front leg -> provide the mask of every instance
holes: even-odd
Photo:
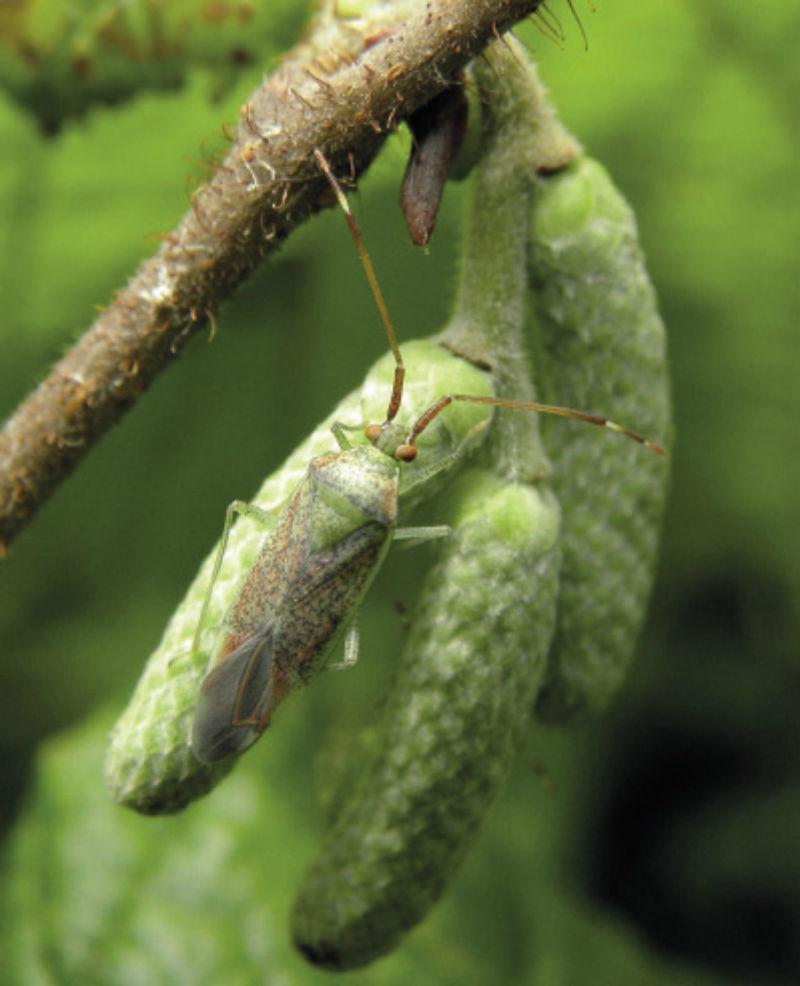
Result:
[[[226,511],[225,522],[207,591],[204,598],[199,619],[192,643],[192,652],[200,651],[200,638],[210,602],[213,589],[220,571],[232,524],[237,515],[246,517],[255,521],[263,526],[271,526],[274,520],[273,515],[254,505],[243,501],[237,500],[230,503]]]

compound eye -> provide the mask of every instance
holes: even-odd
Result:
[[[365,430],[364,434],[370,442],[375,443],[381,435],[382,429],[382,425],[376,424],[370,424]]]
[[[395,458],[404,462],[411,462],[417,457],[417,447],[411,444],[400,444],[395,451]]]

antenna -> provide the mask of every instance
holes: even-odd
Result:
[[[385,423],[391,422],[398,413],[402,400],[405,369],[392,322],[358,224],[350,209],[348,201],[338,181],[334,175],[325,157],[319,148],[315,148],[314,153],[322,171],[331,186],[342,209],[368,280],[395,359],[394,380]]]
[[[441,397],[417,419],[404,444],[400,445],[395,452],[396,457],[404,461],[411,461],[416,457],[417,451],[415,443],[417,438],[440,413],[453,402],[464,402],[538,412],[577,420],[594,425],[607,428],[616,433],[621,434],[642,445],[658,455],[665,456],[666,452],[663,448],[606,417],[561,406],[484,396],[478,396],[459,394],[449,394]]]

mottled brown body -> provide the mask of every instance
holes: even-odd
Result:
[[[283,511],[246,578],[225,621],[225,632],[211,671],[203,683],[194,726],[193,749],[200,760],[214,762],[248,747],[267,727],[274,709],[295,684],[306,682],[324,668],[382,562],[396,524],[399,470],[396,462],[369,445],[312,459],[303,481]]]

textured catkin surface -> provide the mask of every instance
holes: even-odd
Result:
[[[162,640],[148,660],[132,698],[111,733],[105,766],[106,783],[115,801],[147,814],[174,812],[211,789],[230,768],[230,762],[212,767],[199,763],[190,750],[190,738],[200,685],[207,671],[210,650],[241,583],[251,567],[267,534],[263,527],[249,520],[239,520],[233,525],[224,559],[210,600],[200,650],[192,652],[192,643],[209,583],[216,547],[212,550],[166,628]],[[391,387],[393,361],[385,356],[369,372],[361,389],[352,392],[264,484],[251,501],[270,513],[279,511],[304,477],[310,459],[338,448],[330,429],[334,421],[356,424],[383,419]],[[403,411],[411,420],[444,392],[455,391],[485,394],[491,385],[486,374],[451,354],[432,340],[418,340],[402,346],[411,377],[405,392]],[[462,405],[440,418],[420,442],[420,462],[429,466],[485,433],[481,426],[491,414],[486,408]],[[431,483],[420,483],[415,489],[416,500],[437,488]],[[365,441],[359,431],[350,433],[354,442]],[[407,469],[407,478],[413,481],[416,462]]]
[[[530,272],[542,367],[540,386],[543,399],[607,415],[659,443],[668,446],[671,435],[665,332],[644,262],[633,213],[600,164],[584,158],[562,173],[539,183],[535,193],[532,218]],[[632,654],[649,597],[668,477],[668,462],[634,444],[577,424],[543,421],[544,442],[555,468],[551,483],[562,507],[562,568],[557,629],[545,683],[536,703],[537,714],[548,721],[566,721],[576,715],[601,709],[621,682]]]
[[[391,949],[401,935],[423,918],[454,873],[509,767],[541,678],[554,624],[559,552],[556,546],[559,512],[551,496],[525,485],[507,484],[484,471],[470,470],[458,484],[453,532],[422,590],[422,600],[385,715],[374,761],[366,765],[359,784],[344,804],[298,894],[292,919],[295,943],[312,962],[341,970],[362,965]]]

